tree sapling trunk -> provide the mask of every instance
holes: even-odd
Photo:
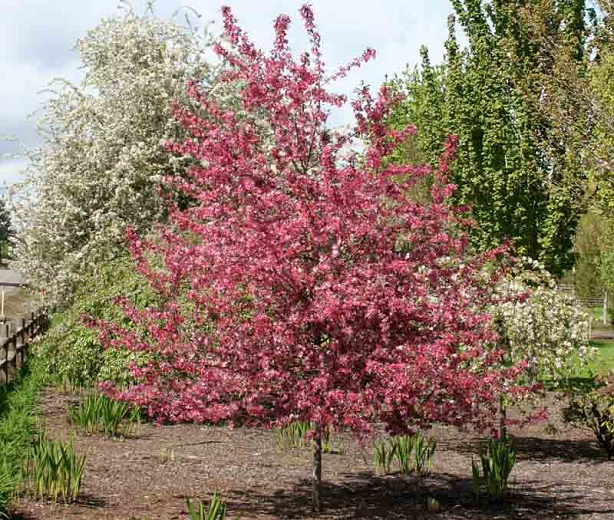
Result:
[[[317,512],[321,510],[321,497],[320,495],[321,491],[322,469],[322,433],[319,429],[314,433],[313,444],[313,464],[312,468],[313,472],[312,477],[312,502],[313,510]]]

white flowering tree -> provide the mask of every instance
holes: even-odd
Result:
[[[542,264],[532,259],[523,257],[507,278],[497,287],[501,302],[491,309],[492,321],[500,337],[498,347],[504,349],[506,362],[511,365],[528,364],[526,374],[530,380],[521,383],[529,384],[547,380],[551,386],[560,385],[583,369],[594,353],[590,345],[590,316],[572,297],[557,290],[555,280]],[[510,387],[505,395],[500,395],[500,417],[499,434],[501,438],[506,438],[507,404],[516,401]]]
[[[502,301],[492,312],[495,323],[498,325],[501,336],[501,344],[506,351],[509,361],[514,364],[527,362],[529,366],[529,373],[535,378],[557,381],[575,374],[584,366],[593,353],[589,343],[590,329],[590,316],[572,297],[557,290],[555,281],[542,265],[531,259],[525,258],[519,267],[500,287]]]
[[[164,204],[159,192],[161,176],[182,174],[187,164],[180,158],[174,158],[161,147],[161,142],[182,136],[172,117],[172,102],[189,103],[185,81],[192,78],[205,90],[213,88],[213,69],[207,62],[208,41],[205,35],[186,25],[156,18],[151,7],[141,16],[130,9],[102,22],[76,43],[86,75],[78,86],[63,81],[45,106],[45,116],[39,127],[44,142],[40,148],[29,152],[32,163],[25,182],[16,188],[23,196],[13,196],[13,212],[23,231],[16,239],[14,268],[28,273],[35,284],[51,303],[65,302],[84,273],[98,262],[115,257],[123,242],[127,225],[131,225],[142,233],[164,217]]]

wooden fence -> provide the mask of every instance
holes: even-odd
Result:
[[[49,318],[47,313],[42,309],[35,313],[31,313],[29,318],[20,319],[0,322],[0,385],[10,383],[15,377],[19,370],[24,364],[28,354],[28,349],[30,341],[47,330],[49,326]]]

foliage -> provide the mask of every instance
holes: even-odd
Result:
[[[112,400],[103,395],[88,395],[84,401],[77,406],[71,406],[68,410],[68,416],[71,422],[82,430],[85,434],[102,434],[114,437],[121,436],[125,437],[130,435],[135,432],[140,422],[140,410],[125,403]]]
[[[396,445],[391,438],[380,438],[375,441],[374,462],[376,469],[380,471],[384,474],[389,474],[392,469],[392,465],[395,459],[396,451]]]
[[[84,314],[120,323],[125,321],[121,307],[114,303],[116,297],[121,294],[129,294],[132,300],[137,306],[144,307],[152,304],[156,301],[156,297],[145,279],[135,271],[131,259],[123,257],[101,265],[82,279],[77,289],[71,306],[53,316],[51,328],[44,337],[33,344],[33,351],[37,357],[38,362],[55,382],[75,388],[91,386],[100,380],[113,381],[121,385],[127,385],[131,379],[127,368],[131,362],[142,363],[148,356],[123,350],[104,351],[94,332],[87,328],[82,318]]]
[[[499,500],[504,494],[508,486],[508,482],[510,474],[516,462],[516,456],[514,447],[508,438],[500,438],[496,439],[490,439],[486,452],[480,452],[480,465],[472,459],[472,475],[474,492],[481,498],[483,492],[492,500]]]
[[[15,489],[15,484],[14,480],[8,473],[3,471],[4,472],[0,472],[0,519],[8,519],[8,506],[10,498]]]
[[[434,162],[450,132],[460,140],[458,158],[451,170],[450,180],[459,186],[452,199],[459,204],[469,204],[477,225],[471,229],[472,242],[481,249],[492,248],[507,238],[513,240],[519,252],[540,260],[557,275],[572,265],[571,246],[576,223],[584,207],[585,171],[582,167],[580,154],[581,140],[574,135],[563,135],[561,127],[543,113],[538,105],[556,93],[545,87],[550,76],[556,74],[557,54],[545,42],[556,41],[575,51],[583,48],[586,31],[584,0],[538,0],[534,2],[469,0],[452,0],[457,17],[451,17],[444,66],[432,66],[425,48],[421,68],[393,81],[394,90],[405,95],[406,99],[388,120],[391,128],[401,128],[410,123],[418,125],[418,141],[410,145],[410,155],[418,154]],[[461,49],[455,36],[457,19],[467,38],[468,48]],[[586,116],[577,114],[577,122],[586,121]],[[402,162],[405,158],[401,149],[396,158]]]
[[[17,478],[25,461],[32,439],[36,432],[35,407],[38,401],[39,391],[42,380],[42,372],[35,367],[31,372],[21,372],[19,379],[9,385],[0,388],[0,479],[2,483],[0,511],[1,518],[2,508],[6,508],[6,502],[17,488],[19,483]]]
[[[80,492],[81,483],[85,467],[86,455],[75,455],[72,437],[68,443],[46,439],[46,434],[42,433],[29,449],[27,461],[22,472],[22,485],[24,492],[30,494],[37,499],[47,498],[57,502],[61,498],[65,503],[77,500]]]
[[[208,510],[203,502],[199,502],[196,507],[186,496],[186,504],[190,520],[226,520],[227,508],[225,503],[220,498],[217,493],[214,493],[208,508]]]
[[[32,166],[27,180],[13,197],[13,215],[25,229],[15,244],[15,268],[29,274],[34,285],[44,291],[45,298],[52,303],[63,303],[72,293],[75,284],[98,263],[114,258],[123,248],[126,227],[131,226],[143,232],[165,217],[165,208],[160,193],[160,179],[167,175],[181,175],[187,160],[168,156],[162,148],[161,141],[183,135],[172,117],[172,101],[188,103],[185,84],[188,79],[198,81],[204,90],[210,88],[212,72],[204,57],[210,43],[192,28],[155,17],[151,9],[139,16],[130,9],[125,14],[105,19],[76,43],[85,74],[83,81],[77,86],[63,80],[46,105],[40,130],[43,146],[29,153]]]
[[[562,413],[566,422],[577,426],[588,427],[593,431],[600,447],[606,454],[610,461],[614,456],[614,375],[610,374],[589,380],[588,384],[571,386],[568,390],[569,403]]]
[[[566,378],[574,376],[587,365],[595,351],[590,345],[590,315],[578,305],[573,297],[556,290],[556,282],[539,262],[525,258],[499,287],[501,301],[492,308],[493,320],[498,328],[506,356],[506,361],[511,364],[528,363],[528,375],[533,379],[547,379],[556,385]]]
[[[282,426],[276,430],[276,441],[278,448],[282,449],[303,448],[311,446],[310,434],[315,430],[315,425],[306,421],[296,421]],[[322,452],[330,452],[332,447],[330,431],[326,430],[322,436]]]
[[[454,145],[449,145],[432,187],[432,203],[427,205],[406,198],[403,189],[428,171],[424,167],[383,165],[383,160],[410,131],[388,133],[383,122],[394,100],[386,87],[375,100],[365,88],[353,104],[358,122],[354,134],[368,142],[363,163],[354,154],[342,155],[349,138],[325,127],[328,105],[339,106],[344,99],[327,93],[318,37],[310,8],[301,9],[312,44],[311,53],[295,63],[286,46],[287,17],[277,18],[275,47],[267,57],[255,49],[236,24],[228,9],[224,10],[227,47],[215,47],[230,66],[223,78],[244,82],[242,110],[265,115],[273,131],[274,142],[262,141],[249,119],[236,117],[193,85],[189,92],[208,118],[180,108],[176,117],[195,137],[168,146],[178,156],[192,155],[200,165],[189,169],[189,182],[171,182],[175,188],[198,197],[198,204],[189,208],[170,207],[171,224],[155,243],[130,233],[131,252],[165,304],[139,312],[125,301],[126,318],[149,332],[145,335],[94,319],[105,345],[154,354],[148,365],[131,371],[142,382],[118,393],[122,399],[150,406],[161,421],[216,421],[244,417],[256,422],[309,420],[319,429],[348,427],[356,431],[370,431],[373,421],[382,420],[392,429],[407,429],[408,419],[423,423],[482,424],[492,410],[493,396],[504,381],[516,377],[520,370],[495,368],[500,354],[488,348],[495,338],[479,308],[485,308],[498,272],[482,269],[503,251],[469,256],[466,237],[456,232],[457,211],[446,203],[453,188],[445,180]],[[194,306],[193,319],[202,328],[187,329],[174,295],[183,293]],[[356,64],[372,57],[370,50]]]
[[[497,339],[485,310],[492,301],[495,285],[505,269],[485,269],[504,255],[504,247],[473,256],[459,227],[466,222],[448,199],[455,188],[447,182],[448,165],[455,154],[452,137],[433,176],[430,204],[408,198],[405,191],[429,172],[429,167],[387,164],[387,157],[414,129],[389,132],[384,122],[396,99],[385,86],[375,98],[363,87],[352,105],[358,125],[348,134],[332,130],[326,124],[330,107],[342,106],[344,97],[330,94],[323,86],[374,56],[371,50],[331,77],[326,76],[310,6],[300,8],[312,48],[295,61],[286,41],[289,18],[281,15],[275,22],[276,41],[269,55],[257,50],[236,23],[228,7],[223,9],[226,44],[215,47],[227,64],[222,80],[243,83],[240,114],[222,107],[194,84],[189,91],[200,112],[178,107],[175,116],[192,137],[168,145],[170,152],[195,159],[184,182],[171,178],[168,184],[196,201],[191,207],[169,206],[169,224],[155,241],[129,232],[130,249],[138,265],[160,297],[160,305],[141,310],[124,300],[124,311],[130,327],[92,319],[104,346],[150,354],[147,365],[130,367],[136,382],[127,389],[108,384],[107,395],[140,406],[160,421],[216,422],[233,420],[246,424],[282,425],[301,420],[314,424],[314,482],[319,482],[321,473],[319,441],[323,432],[347,429],[359,435],[369,434],[378,421],[390,431],[404,433],[413,425],[426,428],[435,422],[482,427],[492,424],[498,393],[521,374],[522,368],[500,366],[501,351],[490,348]],[[367,144],[361,157],[350,149],[353,137]],[[264,139],[255,123],[260,116],[271,131]],[[177,300],[181,295],[193,306],[189,312]],[[318,507],[318,484],[314,486],[314,506]]]
[[[604,226],[603,217],[594,211],[590,211],[581,217],[574,240],[574,247],[576,258],[574,273],[574,285],[578,298],[588,298],[603,295],[604,288],[601,263]]]
[[[434,439],[428,438],[420,432],[416,432],[411,438],[412,444],[412,452],[413,456],[412,461],[412,469],[415,474],[420,475],[425,475],[429,473],[436,448],[436,442]]]
[[[429,472],[436,449],[436,441],[425,436],[421,431],[410,434],[396,436],[386,439],[378,439],[375,444],[375,455],[374,459],[376,468],[386,474],[390,473],[393,461],[396,460],[401,474],[405,476],[410,474],[412,471],[417,475],[425,475]]]

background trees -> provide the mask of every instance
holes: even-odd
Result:
[[[16,246],[14,267],[30,274],[33,284],[44,291],[48,300],[56,303],[65,301],[86,271],[116,256],[124,242],[126,225],[145,232],[164,217],[164,206],[160,193],[160,180],[163,176],[180,174],[185,166],[183,159],[167,156],[160,143],[181,133],[171,116],[173,100],[187,103],[186,80],[197,81],[204,90],[211,88],[211,70],[204,57],[207,41],[193,30],[171,21],[156,19],[150,10],[141,16],[130,11],[124,15],[104,20],[76,44],[86,73],[81,85],[61,83],[59,89],[47,104],[40,132],[44,140],[42,147],[31,152],[31,176],[21,188],[27,197],[13,209],[25,228]]]
[[[587,9],[582,1],[572,0],[531,2],[527,4],[510,0],[487,3],[480,0],[453,0],[456,17],[451,17],[445,67],[432,67],[425,49],[421,69],[393,83],[397,89],[408,95],[404,106],[390,119],[393,127],[400,123],[417,123],[419,130],[416,146],[422,155],[431,160],[441,147],[447,133],[456,134],[459,140],[458,158],[452,167],[451,180],[459,186],[453,198],[458,204],[469,204],[477,225],[471,232],[473,243],[483,249],[499,244],[505,236],[513,240],[519,252],[541,260],[552,273],[559,274],[572,265],[572,239],[578,219],[583,210],[586,170],[580,159],[578,141],[564,134],[570,132],[543,113],[538,106],[558,94],[543,79],[556,73],[557,60],[552,46],[545,44],[554,40],[580,65],[584,57]],[[467,49],[461,49],[455,34],[457,20],[468,39]]]

